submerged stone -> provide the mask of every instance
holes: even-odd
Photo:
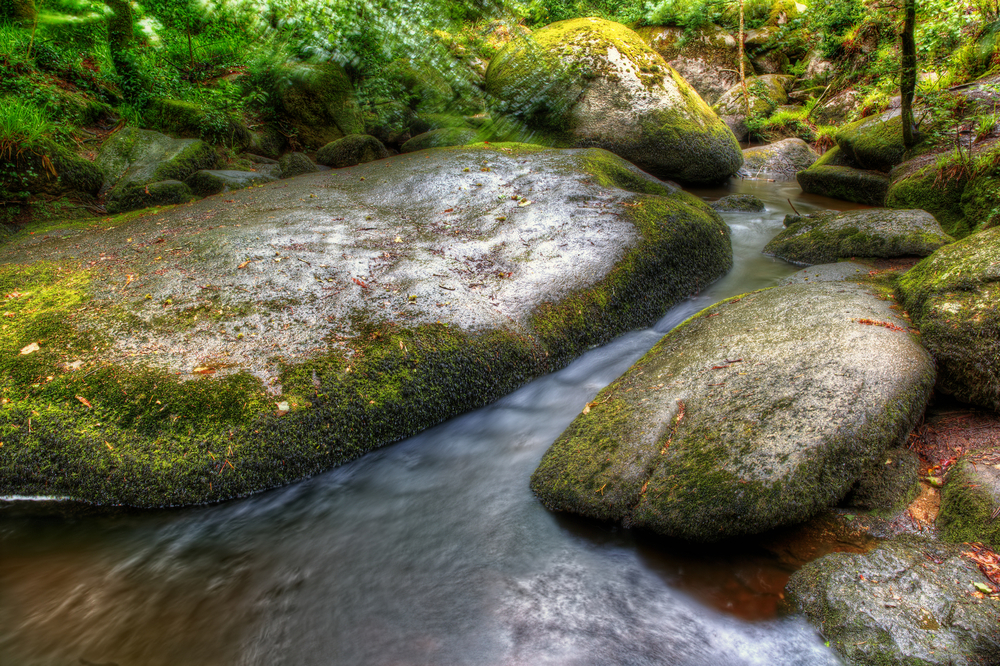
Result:
[[[934,381],[934,367],[928,355],[887,302],[860,284],[822,277],[807,282],[816,269],[800,279],[713,305],[671,331],[626,373],[599,394],[548,450],[532,477],[531,486],[546,507],[648,529],[666,535],[704,542],[757,533],[803,520],[839,502],[888,449],[901,444],[921,414]]]
[[[525,121],[530,126],[553,134],[569,145],[604,147],[658,176],[690,183],[718,182],[738,171],[743,159],[736,138],[690,85],[637,35],[623,25],[593,17],[559,21],[509,43],[490,61],[485,90],[502,104],[502,110]]]
[[[978,585],[990,590],[994,587],[973,562],[962,553],[969,547],[943,544],[927,540],[908,539],[886,542],[868,553],[834,553],[809,563],[792,575],[786,588],[786,602],[790,608],[803,613],[823,634],[849,665],[910,664],[950,666],[1000,663],[1000,595],[983,596]]]
[[[920,330],[922,340],[937,362],[939,389],[963,401],[1000,412],[1000,228],[993,228],[970,236],[940,249],[914,267],[900,278],[897,287],[902,302]]]
[[[271,183],[168,210],[126,215],[91,226],[10,240],[0,250],[0,290],[21,294],[4,305],[13,313],[0,346],[5,401],[0,407],[0,494],[64,495],[96,503],[160,506],[223,500],[301,479],[499,398],[533,378],[559,368],[586,350],[633,328],[653,324],[670,306],[725,274],[732,262],[728,227],[706,204],[600,149],[557,150],[503,143],[427,151]],[[84,363],[74,372],[59,370],[68,361]],[[18,352],[33,342],[40,347],[28,356]]]
[[[843,212],[829,211],[803,216],[787,216],[785,222],[786,227],[763,248],[762,253],[801,265],[826,264],[842,258],[861,257],[890,258],[908,256],[925,257],[954,240],[943,231],[933,216],[922,210],[867,209]]]

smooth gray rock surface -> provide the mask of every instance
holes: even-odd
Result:
[[[807,169],[820,158],[803,140],[796,138],[788,138],[768,145],[749,148],[743,150],[744,164],[740,171],[739,175],[746,177],[767,177],[784,180],[793,180],[798,172]]]
[[[868,553],[833,553],[809,563],[792,575],[786,588],[786,602],[790,608],[804,613],[850,666],[873,666],[885,664],[918,664],[922,666],[975,666],[1000,663],[1000,596],[977,594],[976,584],[994,587],[973,562],[961,553],[969,547],[916,539],[885,542]]]
[[[264,171],[269,165],[264,164],[262,170],[257,172],[234,170],[203,170],[196,172],[186,179],[185,182],[197,196],[206,196],[236,190],[277,180],[277,178]]]
[[[601,392],[549,449],[532,477],[532,488],[547,507],[646,528],[667,535],[702,541],[756,533],[804,519],[840,501],[889,448],[901,444],[922,412],[935,378],[930,357],[890,305],[866,287],[849,281],[795,282],[714,304],[670,332],[625,374]],[[897,322],[897,329],[860,322]]]

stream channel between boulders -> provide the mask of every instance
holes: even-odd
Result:
[[[613,381],[676,324],[717,300],[772,285],[798,269],[760,254],[762,246],[781,229],[790,198],[799,212],[855,206],[801,193],[795,183],[732,180],[726,188],[695,191],[709,200],[734,192],[755,194],[768,205],[765,213],[722,213],[731,228],[735,266],[724,278],[670,310],[653,328],[627,334],[580,357],[567,368],[534,381],[501,400],[326,473],[286,487],[218,505],[166,511],[109,511],[67,503],[0,499],[0,664],[230,665],[391,664],[531,664],[820,665],[840,662],[802,617],[778,618],[776,609],[789,574],[803,562],[788,553],[798,550],[820,555],[832,547],[818,542],[782,550],[747,541],[697,548],[649,535],[546,511],[532,494],[527,481],[545,451],[601,388]]]

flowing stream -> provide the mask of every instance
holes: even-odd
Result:
[[[709,199],[733,192],[755,193],[767,203],[767,213],[727,213],[735,255],[733,271],[702,293],[672,308],[653,328],[630,333],[586,354],[564,370],[539,379],[490,406],[462,416],[318,477],[242,500],[212,506],[159,512],[106,511],[49,502],[0,501],[0,665],[26,665],[393,665],[626,664],[815,666],[840,663],[803,618],[776,616],[780,593],[794,564],[755,543],[696,548],[650,535],[547,512],[533,497],[527,481],[545,450],[601,388],[616,378],[677,323],[719,299],[773,284],[796,268],[760,255],[760,249],[780,228],[790,200],[801,213],[842,204],[801,194],[796,184],[732,180],[726,188],[696,192]]]

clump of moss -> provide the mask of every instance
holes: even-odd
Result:
[[[942,492],[941,508],[937,523],[944,539],[955,543],[982,542],[994,549],[1000,548],[1000,522],[991,519],[992,514],[1000,504],[1000,474],[989,465],[965,456],[949,469],[947,481]]]

